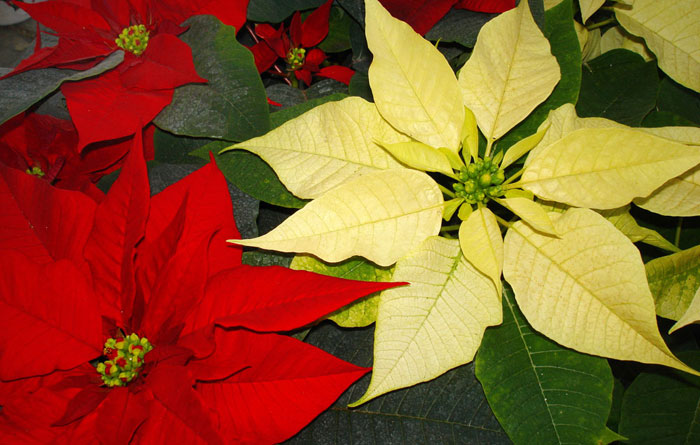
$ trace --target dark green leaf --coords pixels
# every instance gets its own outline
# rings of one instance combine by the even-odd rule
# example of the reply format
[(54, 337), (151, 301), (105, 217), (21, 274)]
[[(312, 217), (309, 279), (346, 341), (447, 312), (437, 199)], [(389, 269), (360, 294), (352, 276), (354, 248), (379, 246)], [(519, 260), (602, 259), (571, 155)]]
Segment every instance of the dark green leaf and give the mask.
[(639, 126), (647, 113), (654, 107), (659, 83), (656, 62), (645, 62), (642, 56), (630, 51), (622, 49), (616, 49), (607, 52), (583, 65), (580, 98), (576, 106), (577, 114), (582, 117), (604, 117), (631, 126)]
[(347, 94), (347, 87), (341, 83), (331, 79), (324, 79), (314, 83), (313, 85), (305, 90), (298, 89), (284, 83), (274, 84), (266, 88), (267, 95), (270, 99), (281, 104), (283, 107), (275, 107), (279, 110), (283, 110), (291, 106), (295, 106), (311, 100), (339, 93)]
[[(627, 389), (623, 399), (620, 426), (620, 433), (629, 439), (628, 444), (666, 444), (670, 445), (683, 444), (696, 444), (700, 442), (700, 387), (664, 370), (664, 373), (641, 373)], [(679, 355), (685, 362), (697, 369), (700, 368), (700, 352), (694, 351)]]
[(327, 0), (250, 0), (247, 11), (247, 17), (249, 21), (258, 22), (278, 23), (284, 20), (295, 12), (308, 9), (315, 8), (323, 4)]
[(545, 21), (544, 34), (550, 42), (552, 54), (556, 57), (561, 73), (561, 79), (547, 100), (541, 104), (523, 121), (501, 139), (498, 143), (498, 150), (504, 150), (519, 140), (534, 133), (547, 116), (550, 111), (566, 103), (575, 103), (578, 97), (581, 83), (581, 54), (579, 42), (573, 24), (573, 15), (572, 0), (565, 0), (545, 13)]
[(329, 20), (329, 32), (326, 38), (319, 44), (319, 48), (328, 53), (342, 52), (351, 48), (350, 39), (350, 26), (353, 20), (342, 8), (334, 7), (331, 10)]
[(211, 139), (199, 138), (194, 138), (175, 135), (171, 133), (156, 129), (154, 136), (155, 160), (159, 162), (172, 164), (179, 163), (193, 163), (193, 158), (188, 153), (211, 142)]
[[(455, 369), (432, 381), (382, 396), (356, 409), (348, 409), (345, 405), (361, 397), (369, 382), (369, 375), (362, 379), (345, 392), (334, 405), (287, 443), (298, 444), (373, 444), (381, 445), (406, 444), (504, 444), (509, 442), (484, 400), (483, 392), (473, 373), (473, 365), (466, 365)], [(324, 323), (316, 328), (309, 334), (307, 341), (341, 358), (362, 366), (370, 366), (372, 354), (373, 328), (346, 330)]]
[(699, 125), (683, 117), (668, 111), (659, 111), (653, 110), (643, 118), (641, 126), (644, 127), (679, 126), (696, 126)]
[(427, 32), (425, 36), (428, 40), (435, 41), (439, 40), (443, 42), (455, 42), (465, 46), (471, 48), (475, 45), (478, 33), (483, 25), (498, 14), (489, 14), (460, 9), (453, 9), (446, 14), (432, 29)]
[(276, 266), (289, 267), (294, 255), (291, 253), (281, 253), (269, 251), (253, 250), (243, 252), (242, 263), (253, 266)]
[(171, 104), (160, 113), (154, 121), (159, 127), (172, 133), (194, 137), (204, 137), (240, 141), (265, 133), (269, 128), (269, 113), (266, 95), (251, 52), (237, 41), (234, 28), (222, 24), (216, 17), (203, 15), (190, 18), (186, 23), (191, 27), (180, 38), (192, 47), (195, 66), (199, 75), (209, 81), (205, 84), (189, 84), (176, 89)]
[(503, 295), (503, 325), (487, 329), (475, 361), (476, 375), (482, 384), (491, 408), (513, 442), (517, 444), (533, 444), (594, 443), (609, 436), (606, 424), (612, 401), (613, 379), (611, 370), (605, 359), (582, 354), (562, 347), (534, 331), (517, 308), (512, 291), (506, 288)]
[(123, 61), (124, 55), (123, 51), (115, 51), (97, 65), (87, 70), (81, 71), (51, 68), (28, 71), (0, 80), (0, 124), (21, 113), (57, 89), (65, 81), (75, 81), (96, 76), (118, 65)]
[(609, 428), (616, 431), (619, 430), (619, 425), (621, 413), (623, 396), (624, 396), (624, 386), (621, 381), (617, 378), (615, 378), (612, 396), (612, 403), (610, 413), (607, 422), (608, 429)]
[(364, 6), (364, 0), (336, 0), (337, 3), (358, 23), (364, 28), (364, 17), (365, 13)]
[(661, 82), (659, 89), (657, 103), (657, 108), (662, 111), (666, 111), (674, 113), (692, 122), (696, 125), (700, 125), (700, 94), (684, 87), (680, 85), (668, 78), (664, 78)]
[(315, 107), (324, 103), (341, 100), (348, 96), (344, 94), (337, 93), (313, 99), (303, 102), (291, 107), (285, 108), (271, 115), (271, 127), (272, 129), (276, 128), (285, 122), (299, 116)]
[(349, 86), (349, 91), (350, 95), (357, 96), (361, 97), (368, 101), (373, 101), (373, 96), (369, 82), (369, 78), (367, 74), (359, 72), (356, 72), (351, 79)]
[(352, 22), (350, 29), (350, 41), (353, 53), (352, 62), (352, 67), (356, 72), (360, 72), (367, 74), (372, 59), (372, 55), (368, 48), (365, 35), (364, 30), (357, 22)]

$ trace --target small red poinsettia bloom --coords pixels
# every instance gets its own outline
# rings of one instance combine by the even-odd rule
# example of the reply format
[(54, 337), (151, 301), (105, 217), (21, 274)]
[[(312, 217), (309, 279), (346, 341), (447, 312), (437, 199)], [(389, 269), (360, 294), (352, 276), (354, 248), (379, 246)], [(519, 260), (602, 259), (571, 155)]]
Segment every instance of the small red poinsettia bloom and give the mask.
[(288, 439), (333, 402), (352, 383), (368, 371), (287, 336), (276, 334), (310, 324), (320, 317), (363, 296), (396, 285), (352, 281), (278, 267), (253, 267), (241, 264), (241, 250), (224, 241), (238, 236), (225, 179), (213, 162), (150, 198), (145, 164), (138, 145), (132, 149), (118, 179), (99, 205), (79, 192), (57, 189), (34, 176), (0, 165), (0, 344), (0, 442), (4, 444), (87, 443), (118, 444), (171, 444), (273, 443)]
[[(47, 115), (32, 113), (27, 114), (23, 113), (0, 125), (0, 163), (38, 176), (59, 188), (82, 191), (98, 201), (105, 195), (94, 185), (99, 179), (121, 167), (129, 150), (133, 145), (133, 138), (125, 138), (115, 141), (108, 141), (92, 144), (79, 153), (78, 146), (78, 134), (72, 122)], [(152, 140), (155, 127), (149, 126), (145, 131), (144, 137), (147, 161), (153, 159), (154, 152)]]
[(380, 0), (383, 6), (395, 17), (411, 25), (416, 32), (423, 35), (429, 31), (439, 20), (445, 16), (450, 9), (455, 8), (487, 13), (498, 13), (506, 11), (515, 7), (515, 0)]
[[(323, 51), (315, 47), (328, 35), (330, 10), (334, 0), (329, 0), (315, 10), (302, 22), (301, 15), (298, 11), (293, 15), (287, 34), (284, 23), (277, 29), (267, 24), (258, 24), (255, 28), (255, 33), (261, 40), (251, 48), (257, 68), (260, 73), (270, 70), (274, 73), (291, 77), (293, 81), (299, 80), (309, 86), (313, 75), (335, 79), (348, 85), (355, 71), (345, 66), (333, 66), (321, 67), (327, 56)], [(279, 58), (284, 59), (287, 65), (285, 73), (277, 67), (273, 67)]]
[(192, 15), (213, 14), (225, 23), (239, 28), (244, 23), (248, 0), (238, 0), (49, 0), (41, 3), (30, 4), (14, 2), (33, 18), (56, 33), (59, 38), (57, 46), (37, 49), (34, 54), (20, 63), (8, 76), (31, 70), (51, 67), (82, 70), (93, 67), (112, 53), (120, 50), (124, 52), (124, 59), (117, 67), (98, 76), (75, 82), (67, 82), (61, 86), (68, 108), (79, 134), (79, 149), (95, 141), (115, 139), (133, 134), (152, 119), (171, 102), (174, 88), (191, 82), (206, 82), (195, 71), (190, 47), (176, 37), (187, 29), (179, 24)]

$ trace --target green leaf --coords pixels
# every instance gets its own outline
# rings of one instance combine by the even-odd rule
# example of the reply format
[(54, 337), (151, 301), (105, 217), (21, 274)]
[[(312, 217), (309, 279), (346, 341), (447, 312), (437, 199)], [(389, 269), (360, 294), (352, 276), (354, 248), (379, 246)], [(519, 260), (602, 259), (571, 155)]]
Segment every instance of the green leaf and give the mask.
[[(356, 383), (345, 392), (331, 408), (323, 413), (309, 425), (286, 443), (303, 445), (314, 444), (334, 445), (357, 444), (444, 444), (448, 445), (471, 444), (506, 445), (510, 442), (487, 405), (481, 386), (474, 376), (473, 365), (469, 364), (453, 370), (429, 382), (406, 388), (376, 399), (360, 407), (350, 410), (345, 406), (363, 393), (369, 380), (369, 375)], [(332, 354), (361, 366), (372, 366), (373, 328), (346, 330), (327, 323), (313, 329), (307, 338), (308, 342)]]
[[(572, 0), (563, 0), (561, 3), (545, 12), (544, 36), (549, 40), (552, 54), (556, 57), (561, 74), (561, 79), (548, 98), (542, 103), (524, 120), (499, 141), (499, 149), (505, 149), (521, 139), (535, 133), (550, 111), (557, 108), (566, 103), (577, 103), (581, 81), (581, 51), (578, 39), (573, 23), (573, 15)], [(536, 12), (533, 7), (533, 16), (537, 18)]]
[(665, 77), (661, 82), (658, 93), (657, 106), (659, 110), (671, 112), (691, 121), (700, 126), (700, 94), (686, 88)]
[(575, 107), (580, 117), (604, 117), (631, 126), (639, 126), (643, 118), (655, 105), (659, 81), (655, 62), (645, 62), (640, 55), (624, 49), (617, 49), (605, 53), (584, 65), (580, 99)]
[(482, 385), (490, 406), (513, 442), (517, 444), (536, 444), (595, 443), (606, 435), (606, 423), (612, 402), (613, 376), (606, 360), (583, 354), (564, 348), (534, 331), (529, 325), (517, 307), (511, 290), (506, 288), (503, 297), (503, 324), (487, 329), (475, 362), (476, 375)]
[[(662, 445), (693, 444), (700, 443), (700, 429), (697, 422), (700, 417), (700, 387), (672, 374), (641, 373), (626, 390), (623, 401), (619, 432), (629, 439), (628, 444), (649, 444)], [(700, 368), (700, 352), (694, 351), (680, 355), (692, 365)]]
[(333, 53), (345, 51), (351, 48), (350, 37), (350, 27), (352, 19), (341, 7), (332, 7), (329, 18), (329, 32), (327, 37), (317, 46), (326, 53)]
[(609, 221), (615, 225), (615, 227), (628, 237), (633, 242), (641, 242), (666, 250), (673, 252), (679, 251), (679, 248), (672, 244), (656, 231), (640, 226), (629, 212), (629, 206), (625, 206), (620, 208), (602, 211), (598, 212)]
[(87, 70), (80, 71), (52, 68), (28, 71), (0, 80), (0, 124), (19, 114), (59, 88), (62, 83), (68, 81), (75, 81), (96, 76), (119, 65), (124, 59), (124, 51), (115, 51), (97, 65)]
[(656, 313), (660, 316), (674, 320), (679, 320), (688, 308), (700, 284), (700, 245), (695, 247), (649, 261), (645, 266), (650, 289), (654, 297), (656, 308)]
[[(195, 160), (190, 156), (191, 152), (211, 142), (211, 139), (199, 138), (194, 138), (183, 136), (178, 136), (171, 133), (156, 129), (153, 139), (155, 154), (155, 161), (166, 163), (191, 163)], [(203, 159), (208, 160), (208, 155)]]
[(269, 114), (267, 101), (263, 85), (254, 63), (252, 53), (237, 41), (234, 28), (223, 24), (213, 16), (204, 15), (190, 18), (186, 22), (190, 27), (180, 38), (192, 48), (194, 64), (199, 75), (209, 81), (205, 84), (189, 84), (176, 89), (171, 104), (162, 111), (154, 121), (157, 126), (172, 133), (196, 137), (204, 137), (238, 141), (262, 134), (269, 129)]
[(492, 14), (476, 12), (463, 9), (452, 9), (430, 30), (425, 34), (425, 38), (432, 41), (449, 42), (456, 42), (471, 49), (475, 44), (479, 32), (485, 23), (497, 16), (497, 14)]
[(323, 4), (327, 0), (250, 0), (248, 5), (247, 14), (247, 20), (255, 22), (260, 22), (279, 23), (291, 15), (295, 12), (307, 9), (316, 8)]
[[(393, 268), (381, 268), (361, 258), (352, 258), (342, 262), (334, 264), (323, 263), (314, 257), (307, 255), (296, 255), (289, 267), (296, 270), (305, 270), (346, 279), (366, 281), (379, 281), (383, 282), (390, 281), (392, 277)], [(372, 294), (332, 313), (326, 317), (340, 326), (345, 327), (365, 327), (375, 322), (379, 303), (379, 294)]]

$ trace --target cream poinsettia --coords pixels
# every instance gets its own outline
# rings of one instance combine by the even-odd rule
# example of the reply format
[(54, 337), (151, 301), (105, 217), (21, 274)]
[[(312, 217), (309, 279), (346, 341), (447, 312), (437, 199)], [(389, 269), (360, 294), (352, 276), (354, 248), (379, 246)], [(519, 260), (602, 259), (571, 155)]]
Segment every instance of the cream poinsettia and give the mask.
[[(377, 308), (373, 376), (368, 390), (355, 406), (389, 391), (431, 379), (474, 358), (486, 327), (501, 323), (501, 272), (513, 287), (518, 303), (533, 327), (563, 345), (594, 355), (666, 365), (694, 373), (668, 350), (657, 329), (653, 302), (639, 253), (627, 236), (593, 209), (611, 209), (628, 205), (633, 199), (649, 199), (657, 189), (700, 163), (700, 149), (687, 145), (687, 136), (656, 135), (614, 125), (583, 125), (576, 116), (562, 125), (555, 112), (536, 133), (502, 151), (497, 142), (548, 97), (561, 77), (548, 41), (534, 22), (526, 1), (483, 26), (471, 57), (456, 77), (440, 52), (401, 21), (393, 18), (376, 0), (366, 0), (366, 36), (373, 60), (368, 73), (375, 103), (355, 97), (321, 105), (265, 135), (228, 148), (251, 150), (269, 163), (292, 194), (313, 200), (274, 230), (258, 238), (234, 241), (243, 245), (290, 252), (308, 253), (330, 263), (359, 255), (380, 266), (395, 265), (392, 280), (410, 281), (411, 286), (382, 293)], [(579, 208), (557, 213), (535, 201), (535, 197)], [(517, 160), (532, 151), (525, 168), (507, 177)], [(478, 149), (478, 130), (486, 137), (486, 148)], [(504, 220), (503, 213), (521, 218), (517, 223)], [(441, 228), (441, 221), (457, 221)], [(630, 234), (641, 235), (627, 224)]]

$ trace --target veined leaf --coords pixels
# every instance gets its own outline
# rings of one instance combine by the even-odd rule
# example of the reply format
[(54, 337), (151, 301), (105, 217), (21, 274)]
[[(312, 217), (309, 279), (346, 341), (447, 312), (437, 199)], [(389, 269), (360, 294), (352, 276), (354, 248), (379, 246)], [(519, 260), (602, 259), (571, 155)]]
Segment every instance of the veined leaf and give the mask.
[(679, 248), (667, 240), (660, 234), (654, 230), (639, 226), (634, 218), (629, 212), (629, 206), (625, 206), (617, 209), (599, 211), (599, 213), (612, 223), (619, 230), (629, 238), (633, 242), (641, 242), (666, 250), (673, 252), (679, 252)]
[(596, 12), (605, 2), (605, 0), (579, 0), (579, 3), (581, 12), (582, 20), (584, 24), (592, 14)]
[(433, 379), (448, 370), (471, 361), (481, 342), (484, 330), (488, 326), (500, 323), (502, 318), (500, 298), (492, 281), (473, 267), (463, 258), (458, 241), (431, 236), (419, 248), (397, 262), (392, 280), (409, 281), (412, 285), (403, 287), (401, 292), (385, 292), (381, 293), (375, 338), (373, 372), (369, 387), (364, 395), (349, 406), (357, 406), (387, 392)]
[(645, 266), (650, 289), (656, 303), (656, 312), (659, 316), (675, 320), (679, 320), (687, 310), (700, 284), (700, 245), (695, 247), (649, 261)]
[(459, 229), (459, 242), (464, 256), (477, 270), (491, 278), (500, 294), (501, 290), (501, 274), (503, 262), (503, 238), (495, 216), (487, 207), (481, 207), (470, 214), (467, 219), (462, 222)]
[(635, 0), (631, 9), (627, 8), (615, 8), (615, 14), (617, 19), (622, 26), (632, 34), (644, 38), (647, 45), (659, 60), (659, 67), (678, 83), (696, 91), (700, 91), (700, 26), (700, 9), (696, 0), (668, 0), (661, 2), (654, 0)]
[(522, 1), (517, 8), (503, 13), (486, 24), (480, 32), (473, 53), (459, 73), (459, 84), (462, 90), (465, 105), (474, 112), (480, 128), (488, 140), (494, 140), (499, 138), (530, 114), (532, 110), (549, 96), (560, 78), (560, 71), (556, 59), (551, 53), (549, 43), (537, 26), (533, 19), (527, 2)]
[(651, 134), (681, 143), (688, 145), (693, 145), (697, 146), (700, 145), (700, 128), (687, 126), (669, 126), (665, 127), (659, 127), (641, 128), (639, 129)]
[(690, 324), (695, 322), (700, 321), (700, 288), (698, 288), (688, 308), (681, 318), (670, 328), (669, 333), (670, 334), (679, 329)]
[(442, 194), (434, 180), (424, 173), (408, 169), (391, 169), (368, 174), (337, 187), (302, 208), (270, 232), (257, 238), (242, 240), (228, 240), (236, 244), (286, 252), (310, 253), (328, 262), (338, 262), (354, 256), (362, 256), (381, 266), (390, 266), (428, 237), (438, 233), (441, 225), (443, 202)]
[(518, 305), (533, 328), (560, 344), (582, 352), (622, 360), (631, 360), (673, 367), (696, 375), (700, 374), (677, 359), (663, 341), (657, 327), (653, 299), (650, 292), (639, 252), (630, 241), (602, 216), (588, 209), (571, 208), (564, 214), (550, 213), (561, 239), (539, 234), (522, 222), (515, 222), (506, 233), (504, 275), (513, 288)]
[(475, 360), (475, 369), (477, 377), (482, 384), (490, 406), (513, 442), (519, 444), (608, 443), (596, 441), (605, 437), (605, 425), (612, 402), (613, 378), (609, 365), (605, 359), (582, 354), (559, 345), (536, 332), (530, 327), (515, 303), (511, 289), (506, 288), (503, 297), (503, 324), (486, 330), (483, 341)]
[(556, 231), (550, 219), (547, 211), (539, 204), (530, 199), (523, 197), (513, 197), (509, 198), (496, 199), (497, 202), (510, 210), (535, 229), (541, 232), (552, 235), (557, 236)]
[(539, 128), (537, 132), (519, 141), (513, 145), (505, 152), (500, 168), (504, 169), (522, 157), (535, 147), (543, 138), (549, 127), (548, 123), (546, 122)]
[[(393, 268), (380, 268), (362, 259), (351, 259), (335, 264), (326, 264), (309, 255), (296, 255), (291, 263), (290, 268), (296, 270), (306, 270), (325, 275), (348, 279), (366, 281), (390, 281), (393, 273)], [(379, 294), (377, 293), (361, 299), (330, 314), (326, 317), (340, 326), (345, 327), (365, 327), (375, 322), (379, 300)]]
[(558, 201), (574, 206), (606, 209), (624, 206), (636, 197), (645, 197), (669, 180), (692, 168), (700, 162), (700, 149), (683, 145), (636, 130), (623, 128), (606, 128), (596, 129), (582, 128), (571, 133), (540, 151), (527, 165), (519, 184), (542, 199)]
[(614, 26), (606, 31), (601, 37), (600, 42), (600, 51), (602, 54), (611, 50), (620, 48), (632, 51), (642, 56), (646, 62), (653, 59), (653, 54), (649, 52), (642, 38), (627, 33), (624, 29), (619, 26)]
[(415, 141), (400, 142), (393, 144), (385, 144), (378, 141), (381, 146), (395, 158), (407, 166), (418, 170), (436, 172), (442, 173), (448, 176), (453, 176), (453, 172), (450, 161), (446, 155), (434, 147)]
[(700, 167), (696, 167), (677, 177), (670, 180), (646, 198), (638, 198), (633, 201), (638, 206), (655, 213), (670, 216), (696, 216), (700, 215)]
[(418, 34), (407, 24), (391, 16), (377, 0), (367, 0), (365, 4), (366, 14), (365, 25), (368, 46), (374, 57), (369, 69), (369, 79), (376, 105), (383, 117), (396, 128), (417, 140), (434, 147), (445, 147), (457, 153), (464, 119), (464, 111), (459, 88), (454, 74), (445, 58), (433, 45)]
[(358, 176), (374, 171), (402, 167), (399, 163), (373, 141), (377, 140), (389, 144), (408, 141), (407, 137), (394, 130), (379, 114), (374, 105), (358, 97), (349, 97), (340, 101), (323, 104), (284, 124), (264, 135), (232, 146), (226, 149), (244, 149), (257, 154), (273, 168), (284, 185), (295, 195), (302, 198), (316, 198), (331, 189)]

